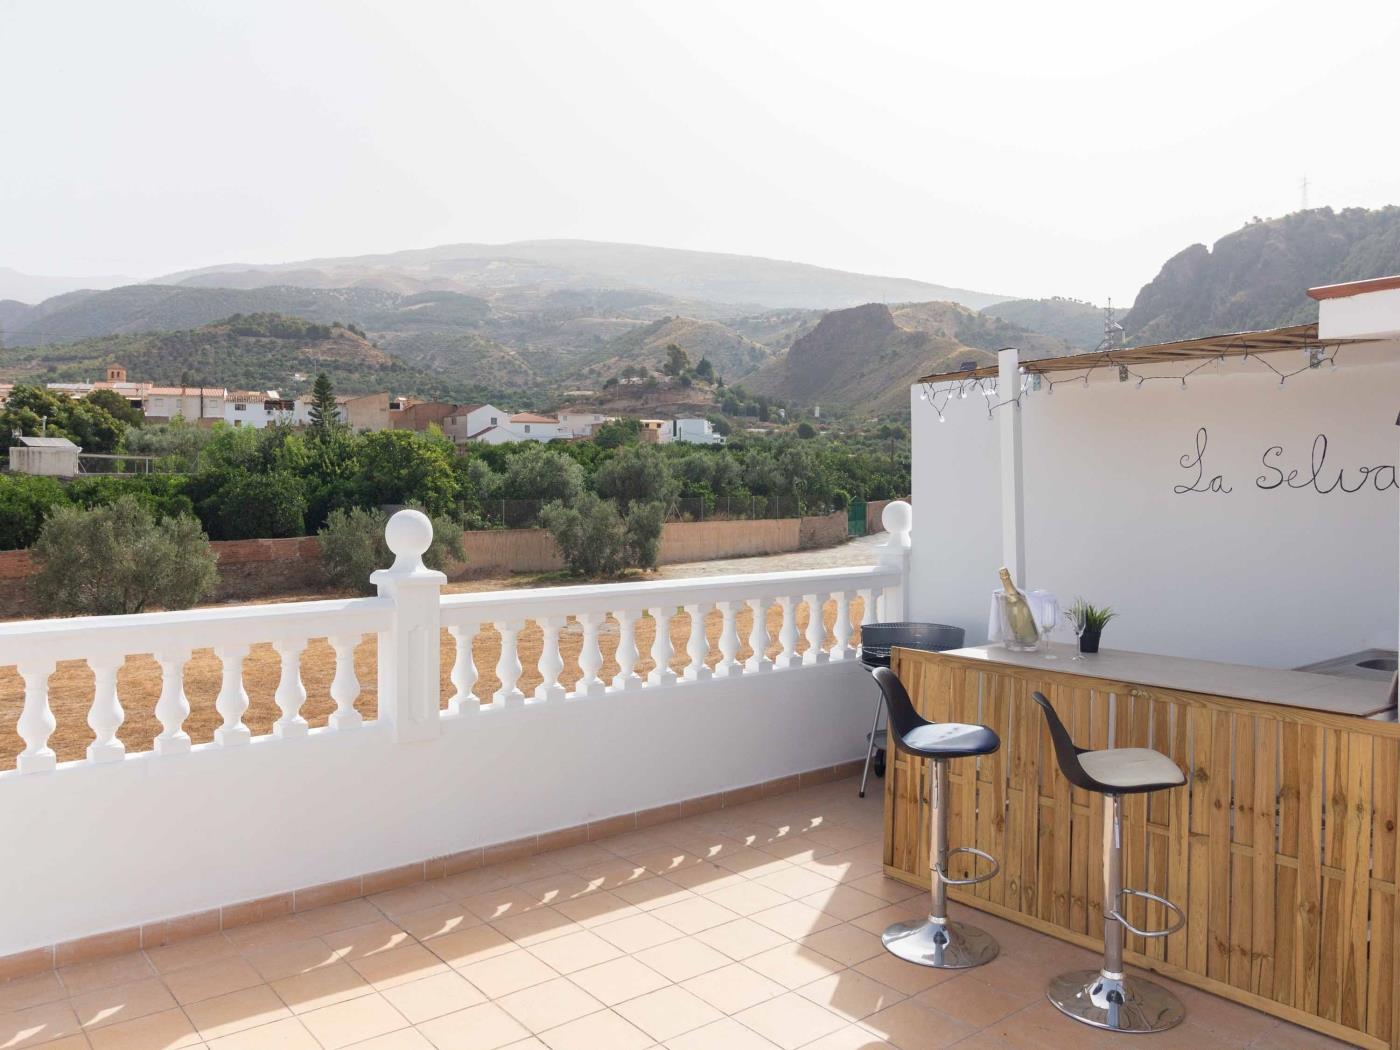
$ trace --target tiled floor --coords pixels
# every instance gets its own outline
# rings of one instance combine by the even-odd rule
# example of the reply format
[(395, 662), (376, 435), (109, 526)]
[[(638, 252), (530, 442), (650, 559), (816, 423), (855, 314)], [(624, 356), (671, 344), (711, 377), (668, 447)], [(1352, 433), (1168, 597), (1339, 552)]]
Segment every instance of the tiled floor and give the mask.
[[(206, 1046), (223, 1050), (415, 1050), (527, 1050), (624, 1050), (656, 1046), (679, 1050), (797, 1050), (1060, 1048), (1087, 1050), (1124, 1042), (1061, 1018), (1044, 999), (1045, 980), (1062, 969), (1093, 966), (1091, 954), (983, 915), (976, 918), (1002, 942), (1002, 956), (986, 967), (958, 974), (915, 967), (884, 953), (877, 934), (891, 922), (923, 913), (924, 896), (882, 876), (879, 853), (881, 798), (857, 799), (854, 781), (845, 781), (573, 848), (139, 953), (0, 985), (0, 1050), (41, 1045), (57, 1050), (148, 1050)], [(1157, 1049), (1294, 1048), (1342, 1045), (1192, 989), (1180, 989), (1190, 1020), (1176, 1031), (1135, 1041)]]

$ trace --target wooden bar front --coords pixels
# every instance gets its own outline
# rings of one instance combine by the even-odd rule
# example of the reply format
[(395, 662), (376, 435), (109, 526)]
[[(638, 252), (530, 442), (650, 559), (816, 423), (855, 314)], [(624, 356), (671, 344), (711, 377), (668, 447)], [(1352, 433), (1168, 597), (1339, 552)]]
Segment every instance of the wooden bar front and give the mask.
[[(988, 724), (1002, 737), (998, 754), (951, 763), (950, 845), (974, 845), (1001, 860), (1000, 876), (978, 886), (949, 889), (952, 899), (1088, 948), (1102, 947), (1102, 797), (1070, 786), (1057, 769), (1043, 717), (1029, 695), (1037, 689), (1049, 698), (1081, 747), (1151, 747), (1170, 755), (1188, 775), (1184, 788), (1124, 798), (1124, 885), (1162, 895), (1184, 908), (1188, 924), (1179, 934), (1151, 940), (1127, 935), (1128, 962), (1365, 1047), (1400, 1047), (1400, 997), (1396, 991), (1400, 912), (1395, 903), (1400, 862), (1400, 724), (1081, 676), (1067, 658), (1039, 670), (898, 649), (892, 663), (922, 715), (932, 720)], [(927, 761), (890, 751), (885, 786), (885, 871), (893, 877), (927, 888), (929, 880)], [(1168, 922), (1162, 907), (1130, 898), (1129, 919), (1142, 928), (1159, 928)], [(958, 854), (950, 865), (955, 878), (972, 874), (970, 858)]]

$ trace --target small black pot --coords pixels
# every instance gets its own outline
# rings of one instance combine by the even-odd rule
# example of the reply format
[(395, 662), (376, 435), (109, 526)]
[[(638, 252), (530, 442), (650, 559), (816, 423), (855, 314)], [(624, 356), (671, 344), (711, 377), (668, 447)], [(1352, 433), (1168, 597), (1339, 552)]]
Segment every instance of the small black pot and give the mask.
[(1080, 652), (1084, 654), (1093, 654), (1098, 653), (1102, 629), (1086, 628), (1080, 637), (1079, 644)]

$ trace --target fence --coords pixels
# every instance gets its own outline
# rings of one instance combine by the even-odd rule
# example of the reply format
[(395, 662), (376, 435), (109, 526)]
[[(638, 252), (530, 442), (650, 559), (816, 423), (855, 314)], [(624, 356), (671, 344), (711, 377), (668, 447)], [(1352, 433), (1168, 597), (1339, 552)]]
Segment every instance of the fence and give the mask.
[[(672, 500), (668, 508), (666, 520), (672, 522), (773, 519), (827, 515), (834, 507), (824, 502), (805, 501), (791, 497), (748, 497), (685, 497)], [(510, 529), (539, 527), (539, 513), (549, 501), (531, 500), (492, 499), (481, 502), (480, 517), (490, 526)], [(472, 513), (474, 508), (462, 507), (464, 514)]]

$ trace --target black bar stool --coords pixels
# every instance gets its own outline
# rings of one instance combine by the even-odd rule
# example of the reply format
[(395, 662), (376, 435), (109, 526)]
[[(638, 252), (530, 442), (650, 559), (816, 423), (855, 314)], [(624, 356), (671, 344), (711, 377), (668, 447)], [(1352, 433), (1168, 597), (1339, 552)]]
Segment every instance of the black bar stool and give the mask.
[[(1046, 697), (1038, 691), (1031, 694), (1045, 715), (1061, 773), (1075, 786), (1107, 796), (1104, 811), (1104, 962), (1101, 971), (1072, 971), (1054, 978), (1048, 989), (1048, 998), (1057, 1009), (1074, 1019), (1099, 1028), (1131, 1033), (1160, 1032), (1183, 1022), (1186, 1011), (1178, 998), (1159, 984), (1125, 972), (1122, 961), (1124, 929), (1146, 938), (1165, 937), (1185, 927), (1185, 915), (1177, 905), (1155, 894), (1122, 886), (1122, 796), (1178, 787), (1186, 783), (1182, 771), (1168, 756), (1147, 748), (1115, 748), (1093, 751), (1077, 747)], [(1165, 929), (1149, 931), (1136, 928), (1122, 914), (1121, 899), (1133, 895), (1165, 906), (1177, 919)]]
[[(987, 726), (929, 722), (919, 716), (899, 678), (887, 667), (878, 667), (872, 672), (884, 695), (889, 727), (897, 747), (905, 753), (930, 758), (931, 900), (928, 920), (893, 924), (883, 934), (882, 941), (887, 950), (906, 961), (935, 968), (961, 969), (983, 965), (996, 957), (1000, 947), (991, 936), (979, 928), (947, 919), (947, 885), (972, 885), (993, 878), (1000, 869), (997, 860), (983, 851), (968, 846), (948, 849), (948, 761), (994, 753), (1001, 747), (998, 735)], [(962, 880), (947, 877), (947, 864), (950, 853), (968, 853), (985, 859), (993, 865), (991, 872)]]

